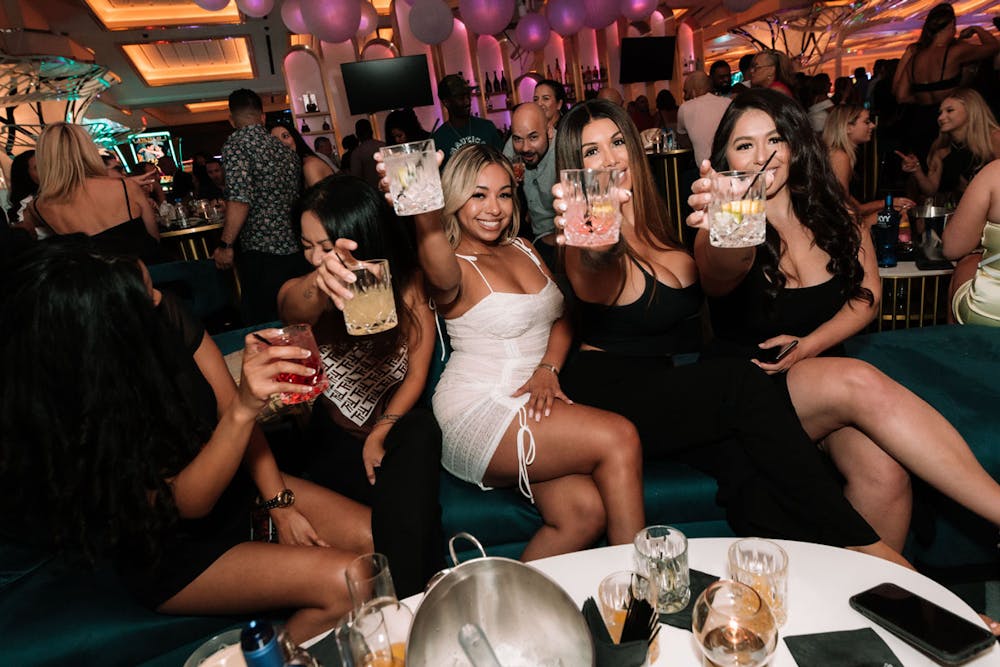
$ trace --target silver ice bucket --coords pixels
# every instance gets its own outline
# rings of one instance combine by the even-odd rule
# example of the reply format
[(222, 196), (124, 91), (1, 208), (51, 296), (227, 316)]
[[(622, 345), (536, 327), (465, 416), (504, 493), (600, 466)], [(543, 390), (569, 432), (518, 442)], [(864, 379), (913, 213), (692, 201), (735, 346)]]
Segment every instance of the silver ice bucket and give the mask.
[(931, 260), (939, 260), (943, 259), (941, 239), (946, 222), (955, 211), (944, 206), (924, 205), (913, 208), (908, 212), (911, 219), (920, 221), (913, 227), (922, 231), (919, 243), (925, 257)]
[[(470, 535), (462, 533), (451, 539), (450, 548), (455, 567), (446, 571), (431, 583), (416, 614), (410, 631), (406, 652), (406, 667), (467, 667), (471, 664), (459, 641), (459, 631), (467, 624), (478, 624), (502, 667), (591, 667), (595, 664), (592, 639), (582, 613), (566, 592), (542, 573), (518, 561), (497, 557), (486, 557), (481, 545)], [(458, 564), (453, 542), (460, 537), (471, 540), (483, 556)]]

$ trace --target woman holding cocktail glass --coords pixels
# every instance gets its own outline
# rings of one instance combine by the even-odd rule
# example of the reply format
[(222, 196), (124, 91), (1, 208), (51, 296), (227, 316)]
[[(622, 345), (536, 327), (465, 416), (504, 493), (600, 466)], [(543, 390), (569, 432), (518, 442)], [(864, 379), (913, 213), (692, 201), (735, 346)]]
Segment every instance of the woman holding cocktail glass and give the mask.
[(559, 387), (559, 373), (571, 341), (561, 293), (531, 244), (517, 236), (519, 217), (512, 166), (499, 152), (485, 145), (469, 145), (452, 155), (442, 175), (445, 210), (415, 215), (418, 249), (430, 293), (447, 327), (453, 350), (433, 398), (434, 411), (443, 431), (443, 462), (446, 469), (465, 480), (483, 486), (517, 486), (540, 510), (545, 525), (530, 540), (521, 558), (527, 560), (587, 548), (606, 533), (611, 544), (628, 544), (644, 524), (639, 443), (633, 425), (618, 415), (571, 403)]
[[(838, 484), (767, 376), (746, 362), (725, 360), (675, 366), (672, 355), (690, 351), (697, 343), (703, 299), (694, 260), (668, 230), (672, 228), (660, 200), (635, 127), (623, 109), (607, 101), (595, 100), (576, 105), (563, 119), (556, 144), (558, 168), (620, 169), (622, 187), (632, 193), (622, 205), (621, 235), (617, 244), (584, 248), (565, 245), (565, 267), (577, 299), (580, 349), (568, 362), (562, 383), (571, 398), (625, 415), (638, 427), (646, 457), (680, 459), (717, 478), (729, 521), (737, 533), (774, 536), (846, 546), (899, 561), (901, 557), (878, 540), (878, 536), (846, 502)], [(561, 183), (554, 186), (557, 227), (565, 228), (567, 205)]]
[[(403, 596), (422, 590), (428, 579), (443, 567), (443, 542), (438, 501), (441, 433), (430, 411), (416, 407), (426, 383), (436, 332), (420, 270), (407, 236), (380, 194), (359, 178), (344, 174), (325, 179), (305, 192), (301, 201), (300, 236), (306, 259), (315, 269), (284, 284), (278, 295), (279, 312), (284, 321), (312, 323), (330, 384), (314, 405), (304, 454), (311, 479), (372, 508), (372, 528), (375, 550), (389, 557), (398, 591)], [(371, 296), (351, 291), (348, 282), (367, 273), (355, 260), (387, 259), (391, 278), (391, 320), (386, 312), (385, 331), (368, 335), (349, 335), (343, 309)]]
[(309, 393), (313, 387), (277, 381), (279, 373), (312, 374), (301, 362), (308, 352), (297, 346), (255, 346), (249, 336), (240, 386), (218, 416), (213, 392), (187, 346), (157, 315), (136, 261), (98, 254), (91, 243), (77, 236), (41, 242), (5, 268), (0, 303), (0, 358), (5, 371), (0, 382), (0, 476), (10, 500), (23, 510), (5, 521), (4, 532), (14, 540), (91, 561), (108, 558), (132, 593), (146, 606), (166, 614), (241, 614), (294, 609), (286, 625), (292, 639), (299, 642), (330, 627), (351, 607), (343, 571), (355, 556), (371, 550), (369, 509), (315, 485), (286, 475), (287, 491), (276, 496), (273, 507), (295, 507), (316, 529), (318, 546), (248, 542), (248, 529), (257, 491), (240, 464), (247, 462), (256, 417), (270, 395), (280, 392)]
[[(786, 390), (806, 432), (826, 450), (847, 481), (845, 495), (891, 547), (901, 549), (908, 530), (911, 502), (907, 469), (964, 506), (1000, 526), (1000, 486), (984, 471), (957, 431), (932, 407), (866, 362), (841, 357), (843, 340), (866, 327), (878, 311), (881, 287), (869, 230), (852, 216), (845, 204), (845, 194), (833, 175), (825, 147), (818, 140), (800, 106), (774, 92), (753, 90), (738, 97), (726, 112), (714, 139), (712, 165), (706, 161), (689, 201), (695, 212), (688, 217), (688, 224), (699, 228), (694, 250), (703, 288), (708, 295), (715, 335), (711, 353), (750, 359)], [(704, 210), (710, 201), (713, 169), (760, 170), (765, 164), (767, 233), (765, 244), (747, 248), (720, 248), (709, 244), (709, 221)], [(765, 355), (793, 343), (794, 347), (780, 361), (767, 361)]]

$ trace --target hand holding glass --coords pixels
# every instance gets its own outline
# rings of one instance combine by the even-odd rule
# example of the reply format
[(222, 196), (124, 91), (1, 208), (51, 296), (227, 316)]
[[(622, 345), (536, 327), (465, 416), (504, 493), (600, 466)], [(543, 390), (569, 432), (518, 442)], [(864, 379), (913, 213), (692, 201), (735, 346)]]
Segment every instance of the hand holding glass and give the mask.
[(565, 221), (564, 230), (565, 243), (571, 246), (586, 247), (611, 245), (618, 242), (622, 217), (620, 195), (621, 171), (614, 169), (567, 169), (560, 172), (563, 195), (567, 208), (563, 215)]
[(708, 208), (708, 218), (710, 226), (710, 245), (722, 248), (739, 248), (756, 246), (764, 242), (766, 230), (766, 179), (764, 173), (753, 171), (726, 171), (715, 174), (712, 180), (711, 201)]
[(328, 385), (327, 379), (319, 350), (309, 324), (294, 324), (277, 329), (269, 330), (266, 340), (271, 345), (293, 345), (309, 350), (310, 354), (308, 358), (296, 360), (300, 364), (315, 369), (316, 373), (310, 377), (291, 373), (279, 373), (276, 378), (277, 381), (309, 386), (313, 387), (311, 392), (305, 393), (293, 393), (285, 392), (280, 394), (280, 400), (287, 405), (305, 402), (314, 398), (324, 391)]
[(381, 151), (395, 211), (398, 215), (408, 216), (440, 209), (444, 206), (443, 195), (436, 155), (436, 149), (433, 139), (383, 147)]
[(357, 277), (354, 283), (348, 283), (348, 287), (353, 294), (353, 298), (344, 300), (343, 312), (347, 331), (350, 335), (358, 336), (379, 333), (394, 328), (398, 322), (388, 260), (382, 259), (374, 259), (354, 263), (346, 266)]

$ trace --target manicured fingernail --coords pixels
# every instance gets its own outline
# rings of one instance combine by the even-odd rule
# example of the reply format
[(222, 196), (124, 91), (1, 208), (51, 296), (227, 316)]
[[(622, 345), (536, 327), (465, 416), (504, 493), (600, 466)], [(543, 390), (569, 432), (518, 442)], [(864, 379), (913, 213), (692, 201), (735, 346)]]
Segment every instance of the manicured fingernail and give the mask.
[(546, 417), (550, 416), (551, 413), (550, 409), (546, 409), (545, 414)]
[(317, 370), (313, 368), (309, 368), (307, 374), (311, 376), (316, 374), (317, 372)]
[(301, 352), (302, 352), (301, 356), (304, 358), (309, 358), (307, 357), (311, 356), (311, 351), (307, 349), (302, 349)]

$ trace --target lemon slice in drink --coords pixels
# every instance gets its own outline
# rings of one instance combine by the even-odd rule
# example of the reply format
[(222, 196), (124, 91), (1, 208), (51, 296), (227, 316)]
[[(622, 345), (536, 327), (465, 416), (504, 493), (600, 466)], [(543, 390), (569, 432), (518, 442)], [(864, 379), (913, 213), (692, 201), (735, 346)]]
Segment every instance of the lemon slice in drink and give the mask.
[(410, 171), (405, 165), (397, 168), (397, 180), (401, 186), (401, 190), (405, 190), (409, 187), (410, 183)]

